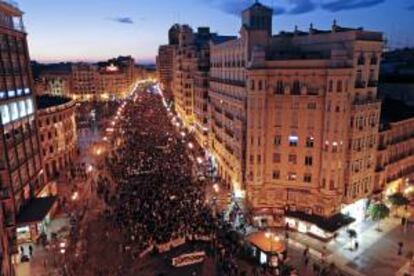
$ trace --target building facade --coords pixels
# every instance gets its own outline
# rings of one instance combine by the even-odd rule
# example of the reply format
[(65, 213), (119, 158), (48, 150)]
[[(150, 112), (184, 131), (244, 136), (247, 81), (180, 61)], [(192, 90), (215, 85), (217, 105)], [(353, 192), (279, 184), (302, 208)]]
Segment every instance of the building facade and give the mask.
[(76, 100), (96, 100), (101, 96), (102, 90), (98, 68), (96, 65), (94, 65), (83, 63), (77, 63), (72, 66), (72, 98)]
[(1, 117), (0, 128), (2, 132), (0, 150), (0, 184), (1, 236), (1, 253), (2, 275), (12, 275), (11, 255), (17, 252), (17, 237), (16, 228), (18, 223), (17, 218), (25, 207), (29, 205), (31, 200), (41, 191), (44, 185), (36, 119), (36, 108), (34, 103), (33, 88), (26, 34), (22, 21), (22, 12), (15, 6), (4, 1), (0, 1), (0, 37), (1, 61), (0, 66), (1, 70), (0, 87), (0, 103)]
[(44, 95), (37, 98), (38, 110), (38, 123), (43, 161), (44, 172), (48, 181), (52, 181), (58, 177), (60, 173), (68, 169), (75, 159), (77, 154), (77, 137), (75, 115), (75, 101), (74, 101), (67, 97), (48, 95)]
[(83, 101), (96, 100), (104, 100), (124, 98), (133, 86), (137, 78), (137, 70), (135, 67), (135, 62), (133, 58), (129, 56), (124, 57), (122, 56), (117, 58), (111, 59), (105, 62), (101, 62), (96, 65), (83, 63), (74, 64), (72, 67), (71, 82), (71, 98)]
[[(375, 181), (377, 191), (382, 191), (387, 196), (397, 192), (405, 193), (412, 189), (410, 185), (414, 182), (414, 111), (410, 108), (405, 106), (403, 102), (388, 99), (384, 101), (382, 113), (382, 123), (380, 128), (377, 154), (376, 161), (376, 177)], [(392, 112), (398, 116), (386, 116)], [(395, 102), (390, 106), (388, 102)]]
[(163, 45), (159, 47), (157, 59), (156, 58), (157, 66), (157, 72), (161, 88), (166, 99), (171, 101), (173, 98), (172, 86), (173, 76), (173, 66), (174, 62), (173, 62), (176, 45)]
[(41, 75), (41, 79), (44, 84), (45, 82), (45, 93), (37, 93), (37, 95), (44, 94), (49, 94), (59, 96), (66, 96), (66, 97), (71, 95), (72, 87), (72, 80), (71, 75), (70, 73), (56, 72), (48, 72)]
[(261, 212), (265, 209), (270, 215), (296, 212), (328, 218), (337, 214), (347, 205), (368, 197), (374, 189), (375, 160), (381, 102), (377, 98), (377, 84), (383, 41), (382, 34), (358, 29), (343, 28), (334, 23), (330, 30), (317, 30), (312, 25), (307, 33), (297, 29), (293, 32), (285, 32), (272, 36), (272, 11), (258, 2), (242, 13), (242, 25), (240, 38), (211, 46), (211, 61), (210, 80), (211, 130), (210, 149), (218, 164), (218, 170), (221, 177), (239, 196), (245, 197), (248, 204), (254, 211)]
[(195, 34), (189, 25), (180, 25), (175, 35), (179, 44), (175, 46), (173, 64), (173, 80), (172, 84), (174, 103), (175, 109), (183, 124), (194, 132), (197, 140), (202, 146), (208, 146), (208, 122), (209, 118), (208, 105), (209, 100), (208, 96), (210, 61), (210, 42), (224, 41), (235, 37), (218, 36), (216, 33), (211, 33), (209, 28), (200, 27)]
[(165, 98), (169, 101), (173, 101), (173, 88), (174, 62), (175, 52), (179, 43), (179, 35), (181, 27), (179, 24), (175, 24), (169, 29), (168, 36), (169, 41), (167, 45), (162, 45), (159, 47), (158, 54), (156, 59), (157, 71), (159, 82)]

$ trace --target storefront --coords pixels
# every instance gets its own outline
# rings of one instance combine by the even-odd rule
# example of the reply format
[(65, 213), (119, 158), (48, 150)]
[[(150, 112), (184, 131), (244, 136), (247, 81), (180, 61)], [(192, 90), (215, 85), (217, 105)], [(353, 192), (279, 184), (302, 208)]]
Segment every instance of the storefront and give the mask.
[(341, 213), (347, 216), (354, 218), (357, 223), (362, 221), (366, 219), (367, 214), (368, 206), (369, 208), (370, 200), (368, 199), (361, 199), (351, 204), (345, 205), (341, 208)]
[(17, 244), (35, 242), (41, 233), (47, 233), (47, 228), (57, 208), (57, 197), (40, 197), (38, 198), (33, 198), (21, 211), (17, 217)]
[(286, 252), (286, 248), (284, 242), (278, 237), (276, 235), (263, 232), (255, 232), (257, 233), (250, 234), (247, 238), (248, 243), (251, 248), (252, 256), (259, 264), (263, 265), (267, 265), (271, 267), (276, 267), (279, 265), (280, 261), (284, 259), (284, 255)]
[(339, 213), (333, 216), (327, 218), (319, 216), (296, 211), (288, 211), (285, 215), (285, 225), (289, 227), (290, 230), (294, 230), (300, 233), (309, 235), (315, 237), (324, 241), (328, 241), (333, 238), (338, 231), (344, 227), (353, 223), (355, 219), (346, 215)]

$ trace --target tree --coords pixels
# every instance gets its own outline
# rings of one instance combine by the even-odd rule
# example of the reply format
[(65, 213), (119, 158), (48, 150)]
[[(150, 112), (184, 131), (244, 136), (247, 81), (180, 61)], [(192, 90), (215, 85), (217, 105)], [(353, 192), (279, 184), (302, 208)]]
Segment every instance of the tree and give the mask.
[(383, 203), (374, 203), (376, 204), (372, 204), (369, 209), (368, 212), (372, 220), (378, 222), (377, 230), (380, 231), (381, 231), (380, 227), (380, 223), (384, 218), (388, 217), (390, 213), (390, 209)]
[(397, 213), (398, 211), (398, 209), (403, 206), (407, 206), (410, 202), (408, 198), (406, 197), (401, 193), (398, 192), (393, 194), (388, 197), (389, 202), (391, 203), (393, 207), (397, 209)]

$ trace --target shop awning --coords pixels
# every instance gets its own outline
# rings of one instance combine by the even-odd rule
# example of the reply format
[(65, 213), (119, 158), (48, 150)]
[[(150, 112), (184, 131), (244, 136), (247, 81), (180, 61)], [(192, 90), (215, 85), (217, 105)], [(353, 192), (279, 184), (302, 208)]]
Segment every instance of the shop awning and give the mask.
[(28, 203), (19, 213), (17, 217), (17, 225), (26, 225), (41, 222), (47, 215), (57, 201), (57, 197), (53, 196), (52, 197), (32, 198)]
[(247, 239), (250, 243), (258, 248), (262, 251), (268, 253), (281, 253), (285, 251), (285, 246), (281, 240), (272, 236), (266, 237), (266, 234), (263, 232), (257, 232), (248, 236)]
[(297, 219), (313, 224), (317, 226), (321, 229), (325, 231), (333, 233), (345, 226), (350, 224), (355, 221), (355, 219), (340, 213), (337, 214), (328, 218), (323, 217), (316, 215), (307, 214), (302, 212), (294, 211), (287, 211), (284, 216)]

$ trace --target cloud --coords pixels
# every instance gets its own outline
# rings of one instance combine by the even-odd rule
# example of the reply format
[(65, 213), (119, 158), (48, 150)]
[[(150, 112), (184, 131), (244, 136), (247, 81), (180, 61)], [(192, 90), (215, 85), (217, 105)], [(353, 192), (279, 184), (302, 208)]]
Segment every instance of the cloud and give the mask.
[[(226, 13), (238, 16), (242, 13), (242, 11), (249, 7), (252, 3), (252, 1), (250, 0), (203, 0), (205, 3)], [(276, 15), (282, 14), (286, 13), (286, 9), (284, 7), (278, 6), (273, 6), (273, 13)]]
[[(294, 15), (308, 13), (318, 9), (325, 10), (331, 12), (336, 12), (346, 10), (360, 9), (372, 7), (389, 0), (284, 0), (285, 3), (277, 6), (272, 6), (275, 15), (286, 14)], [(240, 16), (241, 12), (252, 4), (252, 0), (201, 0), (209, 5), (226, 13), (238, 16)], [(269, 5), (268, 1), (262, 1), (264, 5)], [(407, 8), (410, 10), (414, 10), (414, 5)], [(284, 1), (278, 1), (279, 3)]]
[(132, 18), (128, 17), (113, 17), (115, 18), (110, 18), (110, 20), (111, 20), (118, 23), (125, 24), (134, 24), (134, 22)]
[(365, 8), (372, 7), (382, 3), (386, 1), (384, 0), (336, 0), (334, 1), (321, 4), (321, 8), (332, 12), (336, 12), (344, 10), (349, 10)]
[(310, 12), (316, 9), (317, 6), (316, 5), (312, 0), (290, 0), (289, 2), (295, 6), (287, 12), (290, 14), (301, 14), (305, 13)]

